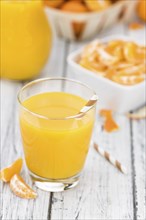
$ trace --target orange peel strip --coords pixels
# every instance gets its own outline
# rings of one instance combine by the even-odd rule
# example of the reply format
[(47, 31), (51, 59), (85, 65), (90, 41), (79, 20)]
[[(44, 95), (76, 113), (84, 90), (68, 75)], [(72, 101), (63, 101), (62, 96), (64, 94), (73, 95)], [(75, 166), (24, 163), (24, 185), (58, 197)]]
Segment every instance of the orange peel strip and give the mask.
[(29, 199), (33, 199), (37, 197), (37, 193), (26, 184), (21, 176), (17, 174), (15, 174), (10, 181), (10, 188), (15, 195), (22, 198)]
[(18, 159), (11, 164), (10, 166), (5, 168), (0, 171), (0, 179), (5, 182), (9, 182), (11, 179), (15, 174), (19, 174), (22, 168), (23, 161), (22, 158), (20, 158)]
[(115, 121), (114, 120), (112, 116), (112, 111), (110, 110), (104, 110), (104, 109), (100, 111), (100, 115), (105, 118), (104, 126), (104, 130), (108, 131), (106, 132), (111, 132), (116, 131), (120, 128), (119, 127)]

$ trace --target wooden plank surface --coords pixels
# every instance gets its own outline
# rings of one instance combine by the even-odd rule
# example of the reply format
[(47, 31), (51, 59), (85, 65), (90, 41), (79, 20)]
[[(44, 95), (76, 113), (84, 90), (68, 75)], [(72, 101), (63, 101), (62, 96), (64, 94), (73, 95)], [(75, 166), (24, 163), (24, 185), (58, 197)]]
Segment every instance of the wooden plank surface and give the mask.
[[(90, 154), (87, 161), (85, 171), (81, 179), (80, 186), (75, 190), (69, 192), (63, 193), (54, 193), (53, 198), (55, 202), (52, 205), (52, 211), (51, 215), (52, 219), (108, 219), (133, 219), (133, 199), (132, 192), (131, 151), (131, 140), (130, 133), (129, 120), (124, 117), (126, 116), (116, 116), (121, 128), (119, 132), (110, 135), (105, 132), (103, 132), (101, 123), (97, 123), (97, 131), (95, 134), (95, 138), (100, 146), (106, 149), (111, 151), (116, 157), (121, 159), (125, 163), (129, 169), (129, 173), (127, 177), (121, 174), (102, 159), (96, 153), (91, 147)], [(118, 27), (114, 27), (112, 30), (108, 30), (107, 33), (100, 34), (101, 39), (105, 35), (117, 33), (121, 34), (125, 32), (125, 28), (122, 24)], [(87, 43), (85, 41), (81, 44), (75, 42), (70, 44), (69, 49), (69, 53)], [(68, 67), (66, 76), (73, 78), (75, 77), (70, 73), (70, 69)]]
[[(36, 200), (29, 201), (18, 198), (11, 193), (8, 185), (1, 183), (0, 206), (0, 219), (5, 220), (27, 219), (56, 220), (60, 219), (63, 220), (81, 219), (110, 220), (145, 220), (146, 216), (145, 209), (145, 167), (145, 155), (146, 149), (144, 136), (145, 130), (145, 120), (131, 122), (125, 115), (120, 115), (116, 114), (115, 117), (120, 126), (120, 130), (112, 134), (108, 134), (103, 130), (102, 121), (97, 115), (97, 126), (94, 134), (94, 138), (100, 146), (109, 151), (125, 165), (128, 169), (128, 175), (122, 174), (109, 164), (100, 156), (96, 153), (92, 146), (91, 147), (83, 174), (79, 186), (72, 190), (61, 193), (49, 193), (36, 189), (39, 196)], [(23, 154), (22, 151), (20, 135), (18, 123), (18, 107), (16, 103), (17, 92), (22, 87), (22, 83), (6, 81), (2, 79), (1, 84), (1, 167), (4, 167), (15, 159)], [(70, 43), (59, 39), (55, 39), (53, 50), (50, 60), (42, 72), (40, 77), (55, 76), (65, 76), (70, 77), (70, 70), (67, 65), (66, 60), (67, 54), (87, 43), (85, 42)], [(128, 30), (125, 26), (121, 24), (104, 32), (99, 35), (101, 38), (110, 34), (124, 34), (136, 37), (145, 35), (143, 32), (136, 34)], [(25, 168), (22, 174), (29, 184), (33, 185), (29, 179)]]
[(146, 134), (146, 122), (145, 120), (141, 120), (139, 121), (131, 121), (131, 126), (132, 146), (132, 150), (133, 170), (133, 190), (134, 198), (135, 216), (136, 216), (138, 220), (141, 220), (146, 219), (146, 212), (145, 208), (146, 206), (146, 144), (145, 146), (146, 142), (144, 137)]
[(53, 203), (52, 208), (52, 219), (118, 219), (133, 219), (133, 198), (132, 193), (131, 158), (131, 152), (130, 133), (129, 120), (124, 116), (117, 116), (117, 120), (121, 128), (120, 131), (110, 135), (103, 131), (102, 127), (102, 123), (97, 118), (97, 128), (95, 134), (95, 139), (101, 147), (110, 151), (114, 155), (122, 161), (127, 167), (129, 172), (127, 176), (122, 174), (109, 164), (95, 152), (92, 146), (90, 151), (86, 165), (80, 184), (77, 188), (65, 193), (54, 193), (53, 198), (55, 202)]

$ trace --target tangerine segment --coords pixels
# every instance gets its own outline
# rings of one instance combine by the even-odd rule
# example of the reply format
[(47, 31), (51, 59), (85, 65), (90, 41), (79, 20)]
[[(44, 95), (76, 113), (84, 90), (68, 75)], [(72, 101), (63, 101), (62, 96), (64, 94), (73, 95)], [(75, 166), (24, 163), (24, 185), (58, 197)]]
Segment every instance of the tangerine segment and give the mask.
[(10, 188), (15, 195), (22, 198), (29, 199), (33, 199), (37, 197), (37, 193), (28, 186), (24, 181), (20, 175), (16, 174), (15, 174), (10, 181)]
[(105, 70), (104, 66), (102, 64), (94, 62), (91, 62), (87, 59), (83, 59), (85, 60), (81, 60), (80, 65), (89, 70), (96, 72), (100, 75), (105, 76), (106, 73)]
[(126, 42), (123, 49), (124, 51), (125, 60), (129, 62), (135, 63), (139, 62), (143, 62), (145, 59), (145, 48), (143, 48), (132, 42)]
[(123, 43), (124, 45), (123, 41), (119, 40), (114, 40), (109, 42), (108, 43), (106, 49), (107, 52), (116, 57), (118, 57), (119, 61), (123, 59), (124, 58), (123, 55), (124, 57), (123, 52), (123, 48), (122, 50), (123, 46)]
[(114, 120), (112, 116), (112, 111), (110, 110), (104, 110), (104, 109), (100, 111), (100, 115), (105, 118), (104, 127), (104, 128), (107, 132), (111, 132), (115, 131), (119, 129), (119, 127), (115, 121)]
[(18, 159), (11, 164), (10, 166), (5, 168), (0, 171), (0, 179), (5, 182), (9, 182), (14, 175), (15, 174), (19, 174), (22, 168), (22, 164), (23, 164), (22, 158), (20, 158)]
[(129, 86), (137, 84), (145, 80), (146, 67), (145, 63), (146, 53), (146, 47), (142, 46), (139, 45), (133, 42), (127, 41), (117, 40), (113, 40), (106, 43), (101, 43), (97, 40), (95, 40), (85, 47), (82, 53), (81, 54), (81, 58), (79, 62), (80, 65), (89, 70), (97, 74), (102, 77), (105, 77), (119, 84), (126, 85), (124, 86)]
[(115, 64), (118, 63), (119, 59), (117, 56), (114, 56), (110, 54), (105, 50), (104, 46), (99, 46), (98, 49), (99, 58), (99, 62), (100, 62), (106, 66), (110, 66)]

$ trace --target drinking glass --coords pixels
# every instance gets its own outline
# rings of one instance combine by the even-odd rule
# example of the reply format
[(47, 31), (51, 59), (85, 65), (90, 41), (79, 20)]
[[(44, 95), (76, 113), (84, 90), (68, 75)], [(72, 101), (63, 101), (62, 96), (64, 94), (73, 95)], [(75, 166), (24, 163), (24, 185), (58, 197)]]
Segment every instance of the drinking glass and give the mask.
[(79, 117), (76, 117), (80, 110), (94, 94), (94, 91), (87, 86), (77, 81), (65, 78), (45, 78), (33, 81), (24, 86), (20, 91), (18, 95), (18, 99), (20, 106), (19, 111), (20, 127), (25, 158), (26, 164), (30, 175), (36, 186), (44, 190), (54, 192), (64, 191), (78, 185), (80, 175), (84, 165), (89, 148), (95, 119), (96, 103), (86, 113)]

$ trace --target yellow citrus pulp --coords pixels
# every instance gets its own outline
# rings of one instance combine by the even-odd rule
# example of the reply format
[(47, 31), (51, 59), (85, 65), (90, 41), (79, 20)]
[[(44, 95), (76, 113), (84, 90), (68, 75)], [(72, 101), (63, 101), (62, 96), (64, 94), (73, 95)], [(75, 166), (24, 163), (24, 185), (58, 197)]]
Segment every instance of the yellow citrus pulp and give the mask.
[(9, 182), (13, 176), (15, 174), (19, 174), (21, 170), (23, 161), (22, 160), (20, 157), (19, 159), (18, 159), (11, 164), (10, 166), (5, 168), (0, 171), (0, 179), (4, 181), (5, 182)]
[[(30, 171), (37, 175), (41, 177), (53, 179), (62, 179), (70, 177), (75, 175), (79, 173), (83, 167), (88, 150), (94, 122), (94, 109), (90, 110), (85, 116), (80, 119), (71, 119), (63, 120), (58, 118), (64, 118), (69, 116), (76, 115), (85, 104), (86, 100), (74, 95), (66, 93), (60, 92), (52, 92), (50, 93), (44, 93), (33, 96), (24, 101), (23, 105), (28, 109), (47, 118), (42, 118), (22, 109), (20, 113), (20, 119), (21, 131), (23, 143), (26, 162), (28, 167)], [(54, 117), (58, 120), (53, 120)]]
[(11, 178), (10, 183), (10, 188), (15, 195), (22, 198), (29, 199), (33, 199), (37, 197), (37, 193), (33, 190), (26, 184), (21, 176), (17, 174), (16, 174)]

